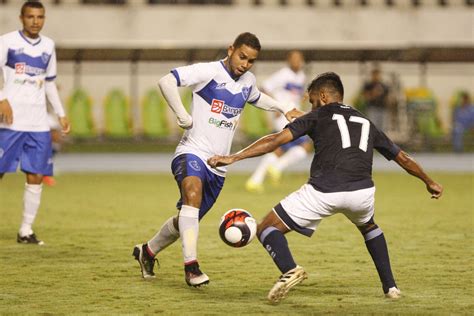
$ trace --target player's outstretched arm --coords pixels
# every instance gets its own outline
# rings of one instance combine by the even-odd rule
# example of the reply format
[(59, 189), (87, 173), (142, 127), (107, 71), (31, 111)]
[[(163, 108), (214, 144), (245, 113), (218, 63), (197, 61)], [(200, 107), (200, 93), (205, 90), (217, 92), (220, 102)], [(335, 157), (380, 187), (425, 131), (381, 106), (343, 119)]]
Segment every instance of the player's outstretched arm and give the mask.
[(292, 106), (287, 104), (283, 104), (278, 102), (274, 99), (262, 92), (258, 101), (253, 105), (264, 110), (271, 111), (277, 111), (285, 115), (285, 116), (290, 122), (297, 118), (297, 117), (301, 116), (305, 113), (299, 110), (298, 110)]
[(404, 169), (409, 173), (423, 181), (426, 185), (426, 187), (432, 198), (438, 199), (442, 195), (443, 189), (442, 185), (439, 184), (434, 181), (425, 173), (420, 165), (412, 158), (405, 152), (402, 149), (395, 158), (395, 161)]
[(211, 167), (215, 168), (216, 167), (228, 165), (243, 159), (259, 156), (273, 151), (280, 146), (289, 142), (293, 140), (293, 136), (289, 129), (285, 127), (281, 132), (268, 135), (264, 136), (247, 147), (236, 153), (228, 156), (220, 156), (216, 155), (208, 159), (208, 163)]
[(177, 117), (177, 122), (180, 127), (184, 129), (188, 129), (192, 127), (193, 120), (190, 114), (186, 110), (182, 102), (178, 89), (178, 84), (176, 78), (171, 73), (166, 75), (159, 80), (158, 85), (169, 106)]

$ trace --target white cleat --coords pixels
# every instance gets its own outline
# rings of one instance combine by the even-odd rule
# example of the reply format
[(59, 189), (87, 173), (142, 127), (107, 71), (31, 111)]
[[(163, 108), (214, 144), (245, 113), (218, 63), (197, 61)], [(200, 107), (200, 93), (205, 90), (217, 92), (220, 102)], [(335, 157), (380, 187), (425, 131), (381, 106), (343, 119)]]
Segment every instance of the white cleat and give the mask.
[(393, 287), (389, 289), (387, 293), (385, 293), (385, 297), (391, 299), (399, 299), (401, 296), (401, 292), (397, 287)]
[(270, 291), (267, 297), (270, 302), (275, 304), (278, 303), (285, 298), (289, 290), (293, 287), (300, 283), (305, 279), (307, 279), (308, 275), (301, 266), (297, 266), (297, 267), (291, 270), (280, 276), (278, 280)]

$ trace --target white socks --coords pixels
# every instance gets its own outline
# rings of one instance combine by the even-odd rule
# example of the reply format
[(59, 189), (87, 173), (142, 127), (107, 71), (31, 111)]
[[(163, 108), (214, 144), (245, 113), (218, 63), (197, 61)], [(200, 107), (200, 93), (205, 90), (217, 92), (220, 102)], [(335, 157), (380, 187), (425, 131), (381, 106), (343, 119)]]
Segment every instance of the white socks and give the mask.
[(301, 146), (295, 146), (291, 148), (280, 157), (276, 163), (275, 162), (274, 168), (279, 171), (282, 171), (290, 165), (295, 163), (305, 158), (308, 154), (306, 150)]
[(254, 172), (251, 176), (249, 180), (250, 181), (256, 184), (260, 184), (264, 181), (266, 173), (268, 167), (278, 161), (278, 156), (272, 152), (265, 155), (262, 159)]
[(162, 226), (159, 231), (147, 244), (150, 251), (155, 255), (176, 241), (180, 237), (178, 230), (174, 226), (173, 222), (176, 218), (176, 216), (173, 216), (166, 221)]
[(24, 237), (33, 233), (32, 229), (32, 225), (34, 221), (38, 211), (40, 204), (42, 189), (42, 184), (37, 185), (33, 184), (29, 184), (25, 183), (24, 200), (24, 205), (23, 220), (19, 232), (20, 236)]
[(182, 243), (182, 247), (184, 260), (184, 264), (189, 263), (197, 260), (197, 242), (199, 230), (199, 209), (188, 205), (182, 205), (178, 220), (179, 228), (179, 232)]

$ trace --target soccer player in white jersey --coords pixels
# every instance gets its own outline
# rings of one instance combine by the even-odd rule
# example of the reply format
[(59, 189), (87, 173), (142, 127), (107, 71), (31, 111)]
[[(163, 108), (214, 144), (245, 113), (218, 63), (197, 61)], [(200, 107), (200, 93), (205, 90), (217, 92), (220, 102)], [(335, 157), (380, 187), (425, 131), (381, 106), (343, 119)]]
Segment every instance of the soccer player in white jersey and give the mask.
[[(228, 154), (241, 112), (247, 102), (265, 110), (277, 111), (284, 114), (289, 121), (299, 116), (303, 113), (288, 104), (281, 104), (258, 90), (255, 77), (249, 70), (256, 60), (261, 48), (258, 38), (252, 33), (241, 33), (227, 50), (227, 57), (219, 61), (195, 64), (173, 69), (170, 73), (159, 80), (159, 86), (169, 105), (176, 115), (178, 125), (186, 130), (177, 147), (172, 164), (172, 171), (181, 193), (181, 197), (177, 203), (178, 215), (170, 217), (163, 225), (158, 233), (146, 243), (135, 246), (133, 254), (140, 265), (143, 278), (154, 278), (153, 269), (156, 255), (179, 238), (181, 238), (184, 261), (185, 280), (188, 285), (196, 287), (210, 282), (208, 276), (201, 271), (197, 259), (197, 246), (199, 221), (209, 210), (216, 200), (224, 184), (226, 168), (212, 169), (206, 162), (210, 156)], [(184, 109), (177, 87), (191, 87), (193, 94), (191, 115)]]
[(24, 201), (23, 220), (17, 236), (18, 243), (43, 245), (42, 241), (38, 239), (32, 229), (32, 225), (39, 209), (41, 197), (43, 176), (53, 174), (51, 140), (47, 116), (46, 99), (47, 97), (59, 118), (63, 133), (68, 133), (70, 129), (69, 123), (60, 100), (54, 80), (56, 76), (56, 60), (54, 43), (51, 39), (39, 34), (45, 22), (45, 9), (40, 2), (25, 2), (21, 9), (20, 20), (23, 26), (22, 30), (9, 33), (0, 36), (0, 66), (3, 70), (4, 78), (4, 85), (0, 93), (0, 180), (6, 172), (16, 172), (19, 162), (22, 170), (26, 175), (26, 181), (24, 193)]
[(323, 219), (338, 213), (344, 214), (360, 231), (379, 275), (383, 291), (387, 298), (398, 299), (401, 295), (392, 272), (387, 245), (383, 232), (374, 220), (375, 187), (372, 178), (372, 167), (374, 148), (388, 160), (393, 160), (410, 174), (422, 180), (432, 198), (438, 199), (442, 195), (443, 187), (428, 176), (417, 162), (412, 159), (371, 122), (355, 109), (343, 104), (344, 88), (340, 77), (331, 71), (317, 76), (308, 87), (309, 100), (312, 105), (312, 111), (288, 124), (281, 132), (265, 136), (239, 152), (228, 156), (216, 156), (209, 159), (208, 163), (214, 167), (225, 166), (240, 160), (261, 155), (270, 151), (303, 135), (309, 135), (316, 146), (308, 183), (279, 202), (257, 226), (257, 236), (282, 274), (268, 294), (268, 299), (273, 303), (277, 303), (286, 297), (289, 290), (307, 278), (305, 270), (295, 262), (284, 235), (292, 230), (310, 237)]
[[(308, 136), (303, 136), (276, 149), (274, 152), (266, 154), (262, 159), (254, 172), (245, 184), (246, 189), (251, 192), (261, 193), (264, 189), (263, 184), (267, 172), (275, 182), (279, 181), (283, 170), (292, 165), (305, 158), (312, 149), (312, 143)], [(287, 58), (287, 65), (270, 76), (263, 84), (263, 91), (271, 96), (280, 102), (291, 104), (297, 108), (300, 108), (304, 95), (305, 75), (303, 70), (304, 62), (304, 57), (301, 51), (293, 50), (288, 53)], [(281, 131), (288, 123), (285, 117), (276, 112), (273, 122), (273, 128), (275, 132)]]

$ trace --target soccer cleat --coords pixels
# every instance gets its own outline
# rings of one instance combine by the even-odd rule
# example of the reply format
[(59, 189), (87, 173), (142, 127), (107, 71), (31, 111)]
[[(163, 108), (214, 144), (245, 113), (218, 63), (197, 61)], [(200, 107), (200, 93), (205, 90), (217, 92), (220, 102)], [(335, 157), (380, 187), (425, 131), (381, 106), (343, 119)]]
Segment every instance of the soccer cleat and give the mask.
[(267, 171), (271, 179), (274, 184), (279, 184), (282, 177), (282, 172), (274, 167), (273, 166), (269, 166), (267, 169)]
[(385, 297), (391, 299), (399, 299), (401, 296), (401, 291), (396, 287), (392, 287), (387, 291), (389, 292), (385, 293)]
[(44, 245), (44, 242), (38, 239), (34, 233), (30, 234), (31, 235), (21, 236), (18, 232), (17, 237), (17, 242), (23, 244), (28, 244), (41, 245), (39, 246)]
[(188, 265), (185, 265), (185, 279), (186, 283), (190, 286), (197, 287), (208, 284), (209, 282), (209, 277), (199, 269), (199, 264), (196, 262), (193, 263)]
[(264, 192), (264, 188), (262, 184), (254, 182), (255, 181), (249, 180), (248, 180), (245, 185), (245, 189), (249, 192), (254, 193), (262, 193)]
[(285, 298), (289, 290), (293, 287), (300, 283), (305, 279), (307, 279), (308, 275), (301, 266), (298, 266), (293, 269), (280, 276), (280, 277), (276, 283), (272, 288), (267, 296), (268, 300), (272, 303), (278, 303)]
[(133, 255), (140, 265), (142, 276), (145, 279), (150, 279), (155, 278), (155, 274), (153, 271), (155, 263), (156, 262), (159, 266), (158, 260), (155, 258), (150, 256), (146, 250), (147, 244), (139, 244), (134, 247), (133, 251)]

